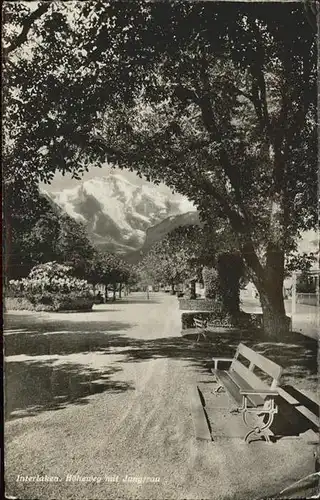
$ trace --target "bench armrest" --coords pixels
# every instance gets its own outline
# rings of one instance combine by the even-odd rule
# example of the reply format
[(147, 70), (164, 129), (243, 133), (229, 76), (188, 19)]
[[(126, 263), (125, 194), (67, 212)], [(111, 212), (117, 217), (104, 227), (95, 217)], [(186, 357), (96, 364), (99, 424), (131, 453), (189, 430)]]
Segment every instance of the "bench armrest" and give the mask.
[(277, 390), (267, 389), (250, 389), (246, 390), (240, 390), (240, 394), (243, 395), (271, 395), (275, 396), (279, 395), (279, 392)]
[(218, 366), (218, 363), (221, 362), (230, 362), (230, 363), (232, 362), (234, 358), (217, 358), (213, 357), (212, 360), (213, 362), (214, 360), (214, 370), (217, 370)]

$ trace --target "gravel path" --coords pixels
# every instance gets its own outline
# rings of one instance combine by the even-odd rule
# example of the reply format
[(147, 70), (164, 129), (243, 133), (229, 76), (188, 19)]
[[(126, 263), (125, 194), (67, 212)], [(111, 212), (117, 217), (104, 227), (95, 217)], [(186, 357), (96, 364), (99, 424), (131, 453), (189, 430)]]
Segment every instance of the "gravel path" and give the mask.
[(96, 307), (94, 312), (87, 314), (8, 314), (6, 321), (6, 434), (6, 495), (31, 499), (198, 499), (257, 498), (273, 494), (313, 469), (312, 449), (302, 440), (285, 440), (270, 446), (258, 442), (246, 447), (237, 439), (208, 443), (195, 441), (188, 397), (188, 384), (210, 381), (207, 366), (211, 352), (180, 338), (180, 315), (175, 297), (154, 293), (148, 302), (143, 296), (133, 295), (126, 301)]

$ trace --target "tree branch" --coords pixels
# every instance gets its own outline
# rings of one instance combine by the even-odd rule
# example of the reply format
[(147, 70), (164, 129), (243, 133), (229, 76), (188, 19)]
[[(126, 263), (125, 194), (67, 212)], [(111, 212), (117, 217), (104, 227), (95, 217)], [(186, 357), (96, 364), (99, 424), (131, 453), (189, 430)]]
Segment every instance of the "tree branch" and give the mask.
[(243, 219), (239, 213), (231, 207), (229, 202), (215, 187), (212, 183), (205, 179), (201, 179), (197, 176), (194, 180), (199, 184), (199, 188), (204, 189), (206, 193), (214, 198), (219, 204), (223, 209), (222, 213), (228, 217), (231, 225), (235, 232), (242, 234), (246, 233), (247, 229)]
[(240, 191), (239, 186), (240, 177), (235, 166), (231, 164), (228, 154), (223, 144), (222, 135), (217, 125), (211, 101), (210, 94), (211, 89), (207, 72), (207, 68), (208, 64), (204, 56), (202, 62), (201, 75), (201, 79), (203, 87), (203, 91), (202, 96), (198, 99), (197, 103), (200, 107), (202, 115), (203, 122), (207, 130), (212, 141), (219, 143), (219, 159), (220, 163), (223, 168), (225, 173), (229, 179), (232, 187), (234, 191), (236, 200), (242, 212), (248, 226), (250, 223), (250, 219), (243, 202), (243, 198)]
[(264, 74), (262, 67), (264, 63), (264, 44), (261, 38), (261, 33), (254, 19), (250, 24), (251, 29), (255, 36), (257, 41), (257, 47), (253, 54), (252, 62), (249, 66), (249, 71), (252, 77), (252, 94), (254, 98), (256, 114), (260, 122), (261, 130), (266, 133), (270, 143), (272, 139), (271, 134), (270, 120), (268, 108), (266, 86)]
[(39, 19), (42, 15), (48, 11), (51, 6), (52, 2), (43, 3), (25, 19), (22, 23), (23, 28), (19, 35), (15, 39), (8, 47), (4, 49), (6, 55), (15, 50), (27, 41), (28, 34), (32, 27), (35, 21)]

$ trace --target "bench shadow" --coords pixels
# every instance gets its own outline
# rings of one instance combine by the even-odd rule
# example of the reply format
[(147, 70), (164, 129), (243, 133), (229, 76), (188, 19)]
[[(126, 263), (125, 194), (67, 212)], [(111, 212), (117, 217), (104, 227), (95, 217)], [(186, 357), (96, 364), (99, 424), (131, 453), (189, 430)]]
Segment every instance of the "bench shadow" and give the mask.
[(271, 429), (274, 435), (271, 439), (273, 441), (277, 441), (284, 437), (293, 436), (297, 436), (311, 430), (318, 434), (319, 430), (317, 426), (306, 418), (298, 411), (297, 406), (303, 406), (310, 410), (315, 415), (319, 415), (319, 405), (297, 389), (291, 385), (281, 385), (281, 388), (296, 399), (298, 403), (295, 405), (290, 404), (279, 395), (275, 400), (278, 406), (278, 414), (276, 414), (274, 421), (271, 427)]

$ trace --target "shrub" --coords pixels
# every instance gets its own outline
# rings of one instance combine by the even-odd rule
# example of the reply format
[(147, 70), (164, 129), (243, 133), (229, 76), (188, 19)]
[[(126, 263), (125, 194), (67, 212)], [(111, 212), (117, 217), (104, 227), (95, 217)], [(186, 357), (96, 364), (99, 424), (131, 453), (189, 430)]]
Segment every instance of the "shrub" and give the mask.
[(29, 300), (34, 306), (35, 310), (62, 311), (60, 310), (88, 310), (92, 308), (94, 301), (94, 297), (87, 293), (71, 292), (67, 294), (63, 293), (56, 293), (52, 294), (48, 293), (40, 294), (29, 295)]
[(55, 295), (49, 292), (47, 292), (39, 293), (28, 290), (25, 294), (26, 298), (33, 304), (36, 304), (40, 303), (46, 305), (53, 305), (54, 297)]
[(7, 296), (4, 303), (5, 305), (5, 309), (6, 311), (15, 310), (30, 310), (28, 311), (35, 310), (34, 306), (27, 298), (23, 297), (17, 297)]
[(220, 293), (219, 280), (218, 273), (216, 269), (207, 267), (204, 267), (202, 271), (203, 283), (204, 283), (205, 291), (205, 297), (211, 299), (219, 299), (221, 295)]
[(63, 294), (59, 294), (55, 297), (53, 303), (56, 311), (69, 310), (91, 310), (95, 299), (91, 296), (83, 294), (81, 297), (78, 293), (71, 293), (67, 295)]
[(200, 298), (196, 299), (190, 299), (183, 297), (184, 298), (179, 298), (179, 309), (181, 310), (208, 311), (221, 311), (221, 303), (215, 300), (209, 299), (204, 299)]
[(68, 294), (73, 291), (81, 292), (87, 292), (92, 291), (92, 286), (85, 280), (72, 276), (72, 268), (55, 262), (48, 262), (48, 263), (35, 266), (30, 272), (28, 277), (20, 280), (11, 280), (9, 283), (9, 287), (10, 293), (19, 294), (23, 292), (26, 294), (41, 294), (47, 292), (51, 293), (56, 292)]
[(10, 294), (21, 296), (29, 302), (28, 309), (30, 309), (30, 303), (33, 310), (57, 311), (62, 310), (88, 310), (92, 308), (94, 301), (91, 285), (85, 280), (79, 279), (72, 276), (72, 268), (55, 262), (49, 262), (34, 267), (30, 272), (28, 277), (21, 280), (13, 280), (9, 282), (9, 288)]
[(32, 302), (25, 297), (8, 297), (5, 301), (5, 307), (7, 311), (14, 310), (46, 311), (48, 312), (69, 311), (88, 311), (92, 309), (94, 299), (92, 296), (88, 297), (80, 297), (76, 294), (64, 295), (66, 294), (58, 294), (50, 296), (50, 301), (48, 296), (42, 296), (34, 297)]
[(255, 329), (261, 325), (261, 319), (260, 321), (254, 316), (262, 316), (260, 315), (252, 315), (248, 313), (241, 312), (237, 317), (231, 316), (231, 315), (220, 310), (220, 314), (218, 311), (212, 312), (208, 311), (188, 312), (182, 314), (181, 317), (182, 325), (182, 329), (194, 328), (194, 319), (196, 318), (208, 321), (208, 326), (217, 327), (235, 327), (241, 329)]
[[(208, 327), (231, 327), (238, 328), (242, 330), (252, 330), (263, 329), (263, 314), (247, 313), (241, 311), (237, 316), (231, 315), (222, 311), (218, 312), (204, 311), (195, 311), (193, 312), (186, 312), (181, 314), (182, 329), (194, 328), (194, 318), (208, 321)], [(291, 318), (287, 317), (288, 325), (290, 328)]]

